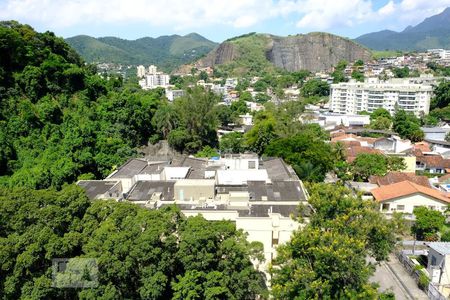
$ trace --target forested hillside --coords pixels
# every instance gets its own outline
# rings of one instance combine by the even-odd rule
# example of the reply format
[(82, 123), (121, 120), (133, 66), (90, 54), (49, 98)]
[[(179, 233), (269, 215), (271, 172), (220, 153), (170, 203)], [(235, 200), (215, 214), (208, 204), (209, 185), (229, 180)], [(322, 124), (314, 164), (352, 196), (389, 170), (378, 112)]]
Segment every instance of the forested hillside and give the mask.
[(142, 64), (147, 65), (154, 64), (163, 69), (169, 71), (185, 63), (189, 63), (210, 52), (217, 44), (195, 33), (192, 33), (184, 36), (175, 35), (165, 36), (161, 36), (157, 38), (146, 37), (135, 40), (128, 40), (115, 37), (108, 37), (96, 38), (84, 35), (76, 36), (66, 39), (66, 42), (76, 50), (87, 62), (94, 63), (100, 62), (137, 65)]
[(53, 33), (37, 33), (31, 27), (13, 22), (1, 22), (0, 27), (0, 175), (0, 182), (4, 185), (35, 188), (60, 187), (65, 183), (73, 182), (80, 176), (86, 178), (99, 178), (108, 174), (114, 166), (119, 165), (135, 153), (135, 147), (147, 143), (149, 137), (155, 133), (150, 121), (155, 111), (164, 100), (161, 91), (144, 92), (133, 86), (124, 87), (121, 78), (111, 78), (107, 80), (96, 75), (92, 67), (84, 64), (81, 58), (60, 38), (55, 37)]

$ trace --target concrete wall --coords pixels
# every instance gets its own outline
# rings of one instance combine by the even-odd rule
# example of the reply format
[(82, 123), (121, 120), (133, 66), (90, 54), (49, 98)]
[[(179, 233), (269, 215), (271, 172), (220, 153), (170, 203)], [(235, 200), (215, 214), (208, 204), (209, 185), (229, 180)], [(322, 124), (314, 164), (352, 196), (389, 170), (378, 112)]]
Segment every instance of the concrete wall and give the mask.
[[(439, 211), (444, 212), (447, 206), (447, 204), (425, 195), (418, 193), (405, 197), (401, 197), (393, 200), (381, 202), (380, 205), (380, 211), (387, 213), (392, 213), (395, 211), (410, 214), (412, 214), (415, 206), (423, 206), (427, 207), (434, 206), (434, 209)], [(386, 211), (382, 210), (383, 204), (389, 204), (389, 209)], [(404, 209), (402, 210), (398, 209), (398, 205), (403, 205)]]
[(175, 183), (174, 188), (174, 195), (175, 201), (186, 201), (204, 199), (213, 199), (215, 194), (215, 189), (214, 180), (200, 180), (188, 179), (186, 180), (179, 180)]

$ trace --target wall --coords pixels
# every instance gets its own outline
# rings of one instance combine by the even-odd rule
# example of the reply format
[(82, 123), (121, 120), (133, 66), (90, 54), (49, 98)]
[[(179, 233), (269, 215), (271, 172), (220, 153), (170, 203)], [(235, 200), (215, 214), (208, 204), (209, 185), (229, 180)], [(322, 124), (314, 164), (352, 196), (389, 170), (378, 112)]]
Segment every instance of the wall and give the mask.
[[(411, 214), (413, 213), (414, 206), (424, 206), (428, 207), (434, 205), (436, 210), (445, 211), (447, 204), (440, 201), (434, 199), (428, 196), (418, 193), (405, 197), (401, 197), (394, 200), (381, 202), (380, 205), (380, 210), (382, 210), (382, 204), (386, 204), (389, 203), (390, 205), (389, 211), (381, 211), (387, 213), (391, 213), (395, 211)], [(396, 210), (397, 205), (404, 205), (404, 210)]]
[(214, 180), (205, 180), (179, 180), (175, 183), (174, 188), (174, 197), (176, 201), (180, 201), (199, 200), (200, 198), (209, 199), (213, 199), (215, 194), (214, 184)]

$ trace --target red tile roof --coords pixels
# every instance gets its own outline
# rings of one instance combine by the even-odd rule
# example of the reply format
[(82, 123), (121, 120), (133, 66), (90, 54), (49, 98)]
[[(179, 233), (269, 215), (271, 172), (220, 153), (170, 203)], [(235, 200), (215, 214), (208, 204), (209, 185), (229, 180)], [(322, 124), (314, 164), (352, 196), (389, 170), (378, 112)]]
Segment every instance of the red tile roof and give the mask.
[(431, 187), (430, 183), (427, 177), (425, 176), (418, 176), (414, 174), (416, 173), (396, 172), (390, 172), (383, 176), (370, 176), (369, 181), (371, 183), (377, 184), (380, 186), (388, 185), (404, 181), (406, 180), (427, 187)]
[(423, 142), (418, 142), (414, 144), (414, 149), (420, 150), (422, 152), (431, 152), (431, 150), (429, 144), (429, 143), (422, 141)]
[(379, 187), (371, 191), (372, 194), (377, 201), (381, 202), (394, 199), (401, 197), (408, 196), (419, 193), (429, 196), (441, 202), (450, 203), (450, 199), (444, 195), (444, 194), (437, 190), (419, 185), (409, 181), (403, 181), (393, 184)]

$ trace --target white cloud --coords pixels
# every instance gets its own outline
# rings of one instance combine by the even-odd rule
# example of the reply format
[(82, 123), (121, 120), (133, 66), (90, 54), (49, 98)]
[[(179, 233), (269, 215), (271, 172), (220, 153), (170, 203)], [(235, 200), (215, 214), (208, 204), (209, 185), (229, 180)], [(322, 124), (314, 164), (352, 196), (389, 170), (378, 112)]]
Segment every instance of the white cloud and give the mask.
[(60, 0), (0, 0), (0, 19), (14, 19), (32, 24), (39, 23), (53, 30), (79, 25), (106, 24), (146, 23), (151, 26), (164, 27), (178, 31), (182, 31), (220, 25), (236, 28), (247, 28), (275, 18), (296, 18), (296, 27), (307, 30), (328, 30), (352, 27), (367, 23), (377, 23), (384, 25), (398, 26), (418, 23), (425, 17), (439, 12), (450, 4), (450, 0), (403, 0), (396, 2), (389, 0), (384, 6), (377, 10), (373, 9), (372, 0), (210, 0)]
[(296, 1), (297, 7), (296, 9), (298, 13), (303, 15), (297, 23), (297, 27), (302, 28), (325, 30), (337, 27), (349, 27), (365, 22), (372, 13), (372, 3), (368, 0), (348, 0), (344, 1), (328, 0), (306, 0), (304, 1)]
[(416, 25), (421, 22), (427, 17), (437, 14), (443, 11), (446, 7), (450, 6), (450, 0), (404, 0), (397, 2), (390, 0), (385, 6), (378, 10), (377, 15), (380, 21), (385, 21), (385, 26), (389, 27), (393, 29), (401, 30), (408, 25)]
[(238, 28), (251, 26), (272, 16), (271, 10), (277, 5), (271, 0), (230, 0), (226, 1), (218, 0), (193, 0), (189, 1), (183, 0), (161, 0), (157, 1), (143, 0), (130, 0), (126, 1), (120, 0), (66, 0), (6, 0), (0, 7), (0, 19), (14, 19), (39, 22), (54, 27), (67, 27), (83, 23), (96, 23), (101, 22), (105, 23), (124, 22), (146, 22), (155, 26), (168, 26), (174, 28), (196, 28), (216, 24), (227, 24)]

